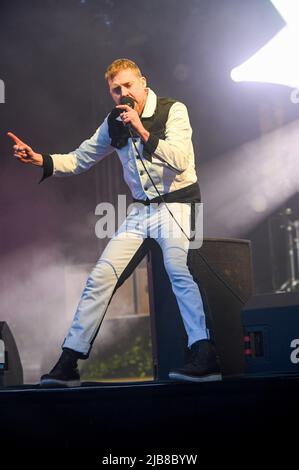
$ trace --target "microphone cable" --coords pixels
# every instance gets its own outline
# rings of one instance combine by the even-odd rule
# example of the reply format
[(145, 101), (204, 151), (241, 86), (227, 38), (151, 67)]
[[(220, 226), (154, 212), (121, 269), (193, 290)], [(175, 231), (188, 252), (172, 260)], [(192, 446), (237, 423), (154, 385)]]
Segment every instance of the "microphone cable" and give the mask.
[[(175, 217), (169, 208), (163, 196), (159, 191), (154, 182), (145, 164), (137, 146), (136, 147), (135, 138), (132, 132), (131, 125), (129, 125), (128, 128), (135, 150), (142, 164), (144, 169), (146, 172), (158, 195), (164, 203), (168, 211), (175, 221), (190, 243), (193, 239), (188, 236)], [(202, 260), (208, 268), (216, 277), (233, 295), (243, 306), (247, 302), (235, 291), (221, 275), (217, 273), (207, 260), (200, 252), (198, 249), (198, 254)]]
[[(134, 147), (137, 154), (142, 164), (144, 169), (157, 193), (161, 200), (165, 205), (169, 213), (176, 223), (189, 242), (191, 242), (192, 238), (188, 236), (175, 217), (169, 208), (167, 203), (154, 182), (145, 164), (137, 146), (135, 140), (132, 130), (131, 124), (129, 124), (125, 126), (127, 127)], [(207, 267), (212, 273), (231, 293), (243, 306), (246, 302), (231, 286), (221, 275), (217, 273), (207, 260), (200, 252), (198, 249), (198, 254)], [(120, 104), (126, 104), (134, 109), (134, 101), (129, 97), (124, 97), (120, 99)]]

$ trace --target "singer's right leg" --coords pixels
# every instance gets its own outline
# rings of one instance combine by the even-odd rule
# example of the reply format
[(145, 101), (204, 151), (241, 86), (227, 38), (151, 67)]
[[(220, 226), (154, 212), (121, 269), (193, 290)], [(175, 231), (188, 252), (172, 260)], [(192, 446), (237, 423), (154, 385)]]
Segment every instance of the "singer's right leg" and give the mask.
[(69, 348), (88, 356), (93, 342), (105, 315), (106, 311), (119, 282), (120, 278), (126, 270), (131, 271), (137, 264), (144, 240), (141, 234), (134, 233), (126, 231), (120, 231), (111, 239), (89, 276), (71, 326), (62, 346), (64, 348)]
[(91, 348), (112, 297), (117, 288), (130, 274), (139, 263), (147, 251), (147, 246), (143, 229), (144, 209), (130, 214), (110, 241), (89, 276), (71, 326), (62, 346), (63, 351), (58, 361), (49, 374), (42, 375), (40, 383), (42, 387), (75, 387), (80, 386), (80, 376), (77, 365), (77, 361), (88, 357)]

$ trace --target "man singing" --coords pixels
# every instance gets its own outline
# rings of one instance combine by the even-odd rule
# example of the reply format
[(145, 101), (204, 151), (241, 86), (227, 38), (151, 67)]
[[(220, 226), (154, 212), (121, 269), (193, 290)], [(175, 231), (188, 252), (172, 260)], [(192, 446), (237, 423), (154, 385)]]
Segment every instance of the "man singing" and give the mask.
[[(62, 354), (53, 369), (41, 378), (41, 387), (71, 387), (80, 386), (80, 377), (77, 365), (78, 359), (87, 359), (111, 299), (121, 280), (135, 267), (147, 237), (154, 238), (162, 248), (164, 263), (177, 301), (188, 338), (189, 358), (184, 367), (169, 372), (169, 377), (176, 380), (203, 381), (221, 379), (218, 357), (209, 335), (200, 291), (187, 266), (187, 256), (190, 242), (191, 224), (191, 203), (200, 202), (200, 193), (195, 168), (191, 129), (186, 105), (169, 98), (160, 98), (149, 88), (137, 65), (129, 59), (117, 59), (107, 69), (105, 75), (111, 96), (116, 106), (104, 120), (92, 137), (86, 140), (75, 150), (67, 154), (39, 154), (11, 133), (7, 133), (14, 141), (14, 155), (19, 161), (43, 167), (43, 179), (51, 176), (60, 177), (75, 175), (85, 171), (116, 150), (122, 164), (124, 176), (136, 204), (111, 239), (89, 275), (72, 323), (62, 345)], [(175, 219), (177, 223), (168, 222)], [(177, 224), (180, 229), (178, 236)]]

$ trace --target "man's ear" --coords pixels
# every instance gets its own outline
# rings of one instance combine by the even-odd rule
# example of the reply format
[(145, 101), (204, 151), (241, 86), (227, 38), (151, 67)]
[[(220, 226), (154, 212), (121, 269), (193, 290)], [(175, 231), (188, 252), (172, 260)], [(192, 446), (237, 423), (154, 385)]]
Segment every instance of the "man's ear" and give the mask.
[(146, 78), (143, 76), (141, 78), (141, 82), (142, 82), (144, 89), (147, 85)]

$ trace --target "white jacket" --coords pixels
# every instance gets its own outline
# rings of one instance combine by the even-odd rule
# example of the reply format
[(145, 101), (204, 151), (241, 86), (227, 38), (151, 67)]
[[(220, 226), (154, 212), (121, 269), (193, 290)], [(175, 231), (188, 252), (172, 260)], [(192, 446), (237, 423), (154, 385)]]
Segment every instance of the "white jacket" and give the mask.
[[(143, 157), (143, 144), (140, 138), (136, 138), (136, 145), (151, 176), (160, 193), (165, 194), (189, 186), (197, 181), (195, 167), (193, 146), (191, 138), (192, 132), (186, 106), (180, 102), (175, 102), (170, 108), (165, 130), (165, 140), (159, 139), (158, 144), (152, 155), (152, 162)], [(144, 169), (140, 160), (137, 156), (131, 137), (126, 145), (120, 149), (112, 148), (108, 128), (108, 115), (91, 138), (87, 139), (75, 150), (67, 154), (51, 154), (53, 162), (53, 175), (59, 177), (77, 174), (86, 171), (106, 156), (116, 151), (123, 165), (124, 178), (132, 193), (134, 199), (152, 199), (156, 197), (157, 193)], [(153, 116), (157, 105), (157, 96), (152, 90), (148, 88), (148, 96), (141, 119)]]

